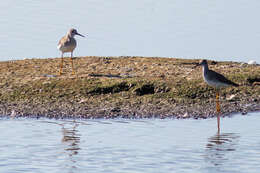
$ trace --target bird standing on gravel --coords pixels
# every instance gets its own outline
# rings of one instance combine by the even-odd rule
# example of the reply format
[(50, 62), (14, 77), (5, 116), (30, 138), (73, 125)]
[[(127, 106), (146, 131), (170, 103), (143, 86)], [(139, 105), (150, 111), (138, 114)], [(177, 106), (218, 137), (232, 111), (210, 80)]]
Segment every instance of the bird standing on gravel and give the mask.
[(214, 87), (216, 90), (216, 107), (218, 115), (217, 119), (218, 123), (218, 133), (220, 130), (220, 119), (219, 115), (220, 111), (219, 96), (219, 92), (220, 88), (224, 87), (235, 86), (235, 87), (239, 86), (239, 85), (231, 81), (226, 78), (221, 74), (218, 73), (214, 71), (209, 69), (208, 64), (206, 60), (202, 60), (199, 64), (200, 65), (203, 67), (203, 77), (205, 82), (210, 86)]
[(67, 52), (71, 52), (71, 58), (70, 58), (72, 66), (72, 74), (76, 74), (75, 73), (73, 65), (73, 52), (77, 45), (76, 41), (74, 37), (76, 35), (80, 35), (78, 36), (86, 37), (82, 35), (77, 32), (77, 30), (72, 28), (73, 29), (70, 29), (66, 35), (62, 37), (58, 44), (57, 48), (62, 52), (61, 59), (60, 69), (59, 74), (60, 75), (62, 74), (63, 62), (63, 54)]

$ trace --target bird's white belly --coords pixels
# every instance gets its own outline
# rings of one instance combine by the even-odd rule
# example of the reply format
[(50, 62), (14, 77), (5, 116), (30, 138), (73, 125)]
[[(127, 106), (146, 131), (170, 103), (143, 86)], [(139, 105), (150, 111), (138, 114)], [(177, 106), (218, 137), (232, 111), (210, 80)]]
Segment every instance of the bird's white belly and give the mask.
[(74, 50), (76, 46), (75, 45), (65, 46), (58, 45), (57, 47), (60, 51), (65, 52), (72, 52)]

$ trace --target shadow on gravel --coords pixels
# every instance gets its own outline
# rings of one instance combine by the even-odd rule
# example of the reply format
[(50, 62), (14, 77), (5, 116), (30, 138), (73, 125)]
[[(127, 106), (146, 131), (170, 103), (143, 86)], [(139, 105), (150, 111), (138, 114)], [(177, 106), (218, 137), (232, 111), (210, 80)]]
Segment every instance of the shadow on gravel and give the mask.
[(130, 84), (126, 82), (120, 82), (122, 83), (113, 84), (115, 85), (107, 86), (97, 87), (88, 92), (88, 94), (97, 95), (101, 94), (118, 93), (123, 91), (127, 91), (131, 88), (135, 86), (135, 84), (131, 84), (130, 82)]

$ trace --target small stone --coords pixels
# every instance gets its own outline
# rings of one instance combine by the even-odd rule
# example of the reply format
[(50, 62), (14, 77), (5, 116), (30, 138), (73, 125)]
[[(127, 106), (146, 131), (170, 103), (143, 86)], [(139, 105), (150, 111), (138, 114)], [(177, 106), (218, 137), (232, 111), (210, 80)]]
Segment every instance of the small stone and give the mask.
[(42, 76), (49, 78), (54, 78), (58, 76), (55, 75), (45, 74)]
[(16, 114), (15, 110), (12, 110), (10, 117), (12, 118), (16, 117), (17, 113)]
[(186, 118), (188, 117), (188, 112), (187, 112), (181, 117)]
[(246, 63), (242, 63), (241, 62), (240, 67), (244, 67), (248, 64)]
[(244, 111), (243, 113), (242, 111), (242, 115), (246, 115), (248, 113)]
[(251, 60), (247, 63), (251, 65), (256, 65), (258, 63), (256, 61), (252, 60)]
[(237, 96), (234, 94), (230, 95), (227, 99), (229, 101), (235, 100), (233, 99)]
[(87, 99), (82, 99), (77, 103), (83, 103), (87, 102)]
[(254, 81), (253, 86), (260, 85), (260, 82), (255, 82)]

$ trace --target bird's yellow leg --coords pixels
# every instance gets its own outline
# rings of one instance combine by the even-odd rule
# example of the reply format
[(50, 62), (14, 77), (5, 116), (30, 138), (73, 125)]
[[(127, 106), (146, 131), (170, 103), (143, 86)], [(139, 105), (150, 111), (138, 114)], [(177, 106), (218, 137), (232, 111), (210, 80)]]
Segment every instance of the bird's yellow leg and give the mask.
[(219, 134), (220, 132), (220, 111), (221, 111), (219, 99), (219, 91), (216, 91), (216, 104), (217, 118), (218, 132)]
[(63, 63), (63, 52), (62, 54), (60, 66), (60, 68), (59, 75), (63, 74), (62, 73)]
[(220, 131), (220, 114), (218, 114), (217, 117), (217, 121), (218, 131), (218, 135)]
[(219, 97), (219, 91), (217, 91), (216, 94), (216, 109), (218, 114), (219, 114), (221, 110), (220, 106)]
[(71, 52), (71, 57), (70, 61), (71, 59), (72, 71), (72, 75), (75, 75), (74, 67), (73, 62), (73, 52)]

